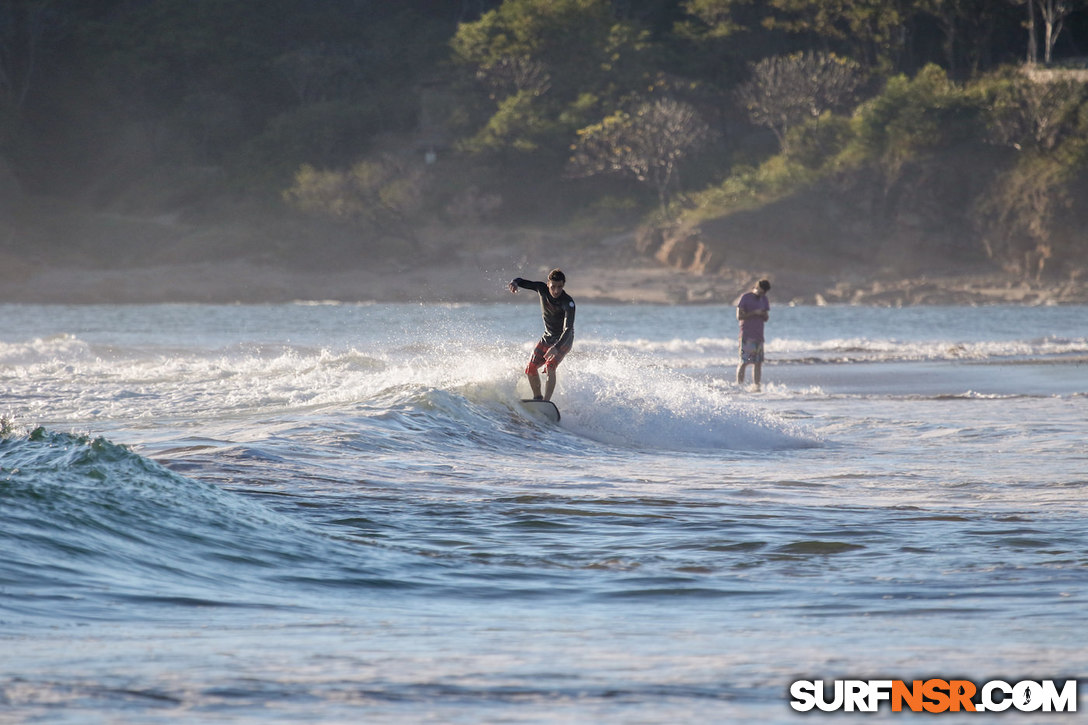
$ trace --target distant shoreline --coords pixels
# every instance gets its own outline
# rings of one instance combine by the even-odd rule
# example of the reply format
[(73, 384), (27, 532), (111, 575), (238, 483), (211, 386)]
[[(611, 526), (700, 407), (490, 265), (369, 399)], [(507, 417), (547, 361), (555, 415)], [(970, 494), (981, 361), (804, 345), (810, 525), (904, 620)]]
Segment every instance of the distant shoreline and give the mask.
[[(464, 303), (500, 301), (510, 296), (503, 284), (515, 275), (544, 277), (540, 270), (522, 267), (484, 269), (465, 263), (413, 267), (386, 265), (330, 271), (289, 269), (283, 266), (235, 260), (219, 263), (207, 262), (114, 269), (91, 269), (55, 266), (9, 270), (0, 284), (0, 303), (59, 304), (146, 304), (169, 303), (254, 304), (302, 301)], [(773, 304), (821, 305), (836, 304), (883, 306), (1019, 304), (1024, 305), (1088, 304), (1088, 288), (1075, 282), (1033, 284), (1005, 275), (969, 275), (848, 283), (832, 280), (805, 280), (784, 270), (771, 292)], [(728, 275), (698, 275), (648, 262), (626, 266), (582, 265), (567, 269), (570, 291), (580, 301), (616, 304), (644, 303), (666, 305), (731, 304), (755, 278), (737, 271)]]
[[(515, 276), (543, 279), (554, 265), (566, 271), (569, 291), (580, 301), (669, 305), (731, 304), (759, 278), (770, 278), (772, 305), (846, 304), (880, 306), (1019, 304), (1088, 304), (1088, 269), (1075, 270), (1059, 280), (1031, 281), (1005, 272), (987, 259), (953, 262), (945, 255), (864, 254), (850, 245), (797, 246), (790, 235), (761, 235), (739, 229), (681, 230), (673, 247), (631, 228), (591, 229), (574, 226), (490, 225), (437, 226), (420, 229), (415, 242), (362, 236), (355, 229), (288, 215), (240, 215), (238, 220), (211, 219), (183, 224), (172, 218), (123, 217), (77, 209), (52, 199), (29, 198), (20, 218), (0, 238), (0, 302), (45, 304), (280, 303), (302, 300), (353, 302), (483, 302), (507, 299), (506, 283)], [(678, 254), (687, 243), (708, 245), (702, 254)], [(712, 259), (714, 264), (695, 264), (694, 258)]]

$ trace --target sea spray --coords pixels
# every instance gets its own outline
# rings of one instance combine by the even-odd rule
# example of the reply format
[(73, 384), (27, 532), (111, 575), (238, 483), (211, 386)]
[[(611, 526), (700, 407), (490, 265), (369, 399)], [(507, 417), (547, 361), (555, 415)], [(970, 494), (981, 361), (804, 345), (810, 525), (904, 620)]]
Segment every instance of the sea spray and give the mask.
[(740, 451), (786, 449), (811, 445), (815, 442), (796, 425), (760, 407), (758, 401), (740, 400), (734, 390), (723, 390), (673, 370), (655, 365), (651, 356), (621, 351), (612, 352), (584, 357), (566, 379), (562, 404), (569, 414), (564, 419), (571, 429), (596, 440), (646, 450), (711, 451)]

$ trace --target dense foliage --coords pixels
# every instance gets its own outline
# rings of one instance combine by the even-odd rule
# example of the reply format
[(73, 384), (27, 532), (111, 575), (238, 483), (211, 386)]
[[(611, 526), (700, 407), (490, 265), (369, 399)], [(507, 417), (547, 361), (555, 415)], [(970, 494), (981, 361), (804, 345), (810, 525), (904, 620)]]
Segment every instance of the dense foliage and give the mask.
[(875, 169), (890, 189), (909, 164), (957, 146), (980, 144), (1011, 151), (974, 210), (975, 232), (993, 258), (1035, 274), (1049, 259), (1080, 253), (1056, 229), (1083, 170), (1088, 110), (1082, 80), (1033, 80), (1009, 68), (1038, 60), (1075, 61), (1088, 43), (1088, 2), (1039, 0), (355, 0), (8, 0), (0, 5), (0, 181), (14, 178), (24, 193), (72, 197), (103, 208), (143, 211), (201, 209), (231, 198), (264, 199), (412, 239), (413, 220), (554, 217), (557, 209), (576, 215), (605, 210), (705, 217), (764, 202), (848, 169)]

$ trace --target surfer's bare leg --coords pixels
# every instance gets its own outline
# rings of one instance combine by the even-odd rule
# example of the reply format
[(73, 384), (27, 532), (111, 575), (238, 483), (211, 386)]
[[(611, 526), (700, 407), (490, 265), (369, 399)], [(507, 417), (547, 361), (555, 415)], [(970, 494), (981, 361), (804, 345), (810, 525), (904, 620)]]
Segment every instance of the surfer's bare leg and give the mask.
[(745, 376), (745, 372), (747, 364), (743, 362), (738, 365), (736, 373), (736, 380), (738, 385), (743, 385)]
[(753, 363), (753, 380), (756, 390), (761, 390), (761, 370), (762, 364), (758, 362)]
[(548, 371), (548, 375), (545, 386), (544, 395), (544, 399), (550, 401), (556, 385), (556, 371), (553, 369)]
[[(534, 372), (535, 373), (527, 373), (527, 375), (531, 390), (534, 398), (541, 398), (541, 383), (539, 374)], [(549, 378), (549, 388), (553, 386), (551, 382), (551, 378)]]

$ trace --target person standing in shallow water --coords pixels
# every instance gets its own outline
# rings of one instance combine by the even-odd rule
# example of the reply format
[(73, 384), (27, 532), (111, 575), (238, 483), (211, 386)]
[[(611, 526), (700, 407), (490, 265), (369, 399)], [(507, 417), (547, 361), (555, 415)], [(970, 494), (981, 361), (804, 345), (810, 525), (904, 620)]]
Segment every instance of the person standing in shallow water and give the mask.
[[(550, 400), (556, 386), (556, 369), (572, 346), (574, 334), (575, 302), (564, 290), (565, 276), (561, 270), (554, 269), (549, 273), (547, 283), (516, 278), (507, 285), (511, 293), (516, 293), (519, 288), (531, 289), (539, 294), (545, 331), (535, 348), (525, 371), (535, 400)], [(546, 385), (542, 394), (539, 368), (543, 364), (548, 374)]]
[(738, 385), (744, 385), (746, 366), (753, 364), (753, 381), (755, 390), (761, 390), (761, 369), (764, 358), (764, 323), (768, 320), (770, 307), (767, 295), (771, 286), (767, 279), (759, 281), (750, 292), (743, 294), (738, 301), (736, 314), (740, 327), (740, 360), (736, 375)]

